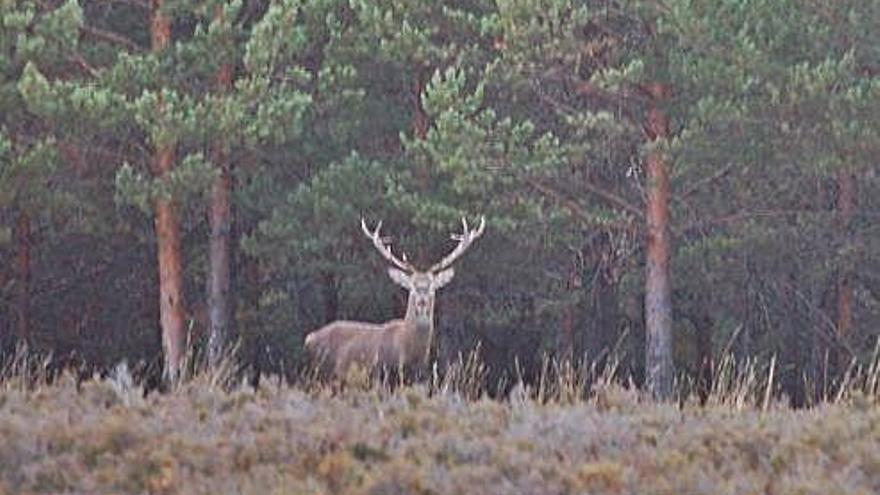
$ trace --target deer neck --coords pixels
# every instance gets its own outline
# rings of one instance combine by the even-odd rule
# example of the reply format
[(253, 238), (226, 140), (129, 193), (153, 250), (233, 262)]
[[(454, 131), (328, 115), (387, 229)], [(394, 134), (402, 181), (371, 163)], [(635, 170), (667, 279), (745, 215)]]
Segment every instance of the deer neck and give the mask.
[(418, 356), (419, 361), (424, 362), (428, 359), (430, 348), (433, 338), (434, 329), (433, 318), (433, 301), (429, 301), (429, 306), (426, 311), (417, 309), (417, 299), (411, 292), (408, 299), (406, 316), (404, 317), (406, 330), (405, 345), (414, 353), (423, 355)]

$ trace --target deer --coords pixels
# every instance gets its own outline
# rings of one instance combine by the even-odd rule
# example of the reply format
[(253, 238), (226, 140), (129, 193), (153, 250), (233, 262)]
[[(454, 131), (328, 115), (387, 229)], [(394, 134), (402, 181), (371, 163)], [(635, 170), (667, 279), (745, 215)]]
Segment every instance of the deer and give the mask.
[(392, 265), (387, 268), (387, 273), (391, 280), (408, 291), (407, 311), (402, 319), (395, 319), (382, 323), (341, 320), (334, 321), (308, 334), (305, 339), (304, 345), (307, 356), (320, 375), (343, 381), (354, 366), (358, 366), (370, 373), (423, 369), (427, 367), (434, 335), (434, 304), (436, 291), (448, 284), (453, 279), (454, 269), (450, 266), (467, 251), (473, 242), (483, 234), (485, 227), (485, 217), (481, 215), (478, 227), (474, 229), (469, 228), (467, 220), (462, 216), (462, 233), (450, 236), (458, 243), (449, 254), (426, 270), (418, 270), (409, 260), (404, 252), (400, 258), (392, 252), (389, 238), (380, 237), (381, 220), (372, 232), (362, 217), (361, 229), (384, 259)]

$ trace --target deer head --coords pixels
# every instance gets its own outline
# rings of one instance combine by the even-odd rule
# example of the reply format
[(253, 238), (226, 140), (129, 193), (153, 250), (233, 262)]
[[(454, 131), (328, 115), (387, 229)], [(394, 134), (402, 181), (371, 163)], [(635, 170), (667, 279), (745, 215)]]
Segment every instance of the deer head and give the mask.
[(391, 279), (409, 292), (406, 320), (415, 324), (418, 329), (427, 329), (432, 326), (433, 317), (434, 299), (436, 291), (450, 282), (454, 275), (454, 270), (451, 266), (469, 247), (472, 242), (482, 234), (485, 227), (485, 218), (481, 216), (480, 225), (475, 231), (469, 229), (466, 219), (462, 217), (463, 232), (452, 236), (458, 243), (455, 249), (438, 263), (423, 271), (416, 269), (408, 260), (405, 254), (400, 258), (394, 255), (387, 239), (380, 236), (381, 220), (374, 231), (370, 231), (362, 218), (361, 226), (364, 233), (373, 243), (382, 256), (394, 266), (388, 268), (388, 274)]

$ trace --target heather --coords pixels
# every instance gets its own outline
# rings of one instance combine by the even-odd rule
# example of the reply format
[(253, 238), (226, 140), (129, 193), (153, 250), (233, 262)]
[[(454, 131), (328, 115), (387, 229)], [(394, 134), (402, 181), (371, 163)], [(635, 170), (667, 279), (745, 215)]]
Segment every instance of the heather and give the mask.
[[(21, 344), (102, 373), (121, 361), (150, 363), (155, 381), (176, 375), (193, 347), (214, 361), (238, 340), (244, 365), (292, 380), (303, 363), (307, 335), (336, 320), (377, 324), (406, 317), (407, 296), (386, 268), (451, 268), (436, 294), (434, 355), (441, 364), (479, 348), (492, 374), (537, 376), (542, 354), (595, 362), (620, 349), (624, 367), (656, 394), (667, 398), (677, 377), (710, 382), (714, 358), (731, 353), (738, 361), (778, 359), (776, 383), (799, 405), (809, 404), (815, 389), (833, 389), (853, 364), (867, 366), (880, 334), (880, 36), (880, 0), (56, 0), (0, 1), (0, 362)], [(463, 221), (485, 233), (462, 251)]]
[(437, 383), (382, 387), (351, 386), (341, 390), (321, 386), (291, 385), (269, 379), (256, 388), (248, 385), (220, 386), (206, 376), (193, 378), (171, 391), (146, 393), (122, 367), (105, 379), (96, 378), (78, 382), (72, 373), (62, 373), (49, 385), (6, 379), (0, 397), (0, 494), (16, 493), (359, 494), (829, 494), (871, 494), (880, 492), (880, 407), (876, 397), (855, 388), (835, 400), (796, 410), (775, 399), (764, 403), (713, 394), (703, 405), (694, 397), (671, 403), (656, 403), (629, 387), (596, 381), (584, 397), (568, 397), (558, 391), (541, 396), (541, 391), (519, 383), (503, 399)]

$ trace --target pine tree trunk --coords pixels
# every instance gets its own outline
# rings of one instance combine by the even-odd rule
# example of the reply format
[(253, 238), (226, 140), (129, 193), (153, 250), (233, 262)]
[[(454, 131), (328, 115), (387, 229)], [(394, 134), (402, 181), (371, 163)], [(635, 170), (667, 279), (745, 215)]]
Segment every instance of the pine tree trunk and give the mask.
[(714, 357), (712, 341), (713, 331), (715, 325), (714, 320), (708, 311), (701, 311), (694, 322), (696, 327), (697, 366), (696, 387), (698, 396), (703, 404), (707, 400), (712, 387), (714, 376), (713, 372), (714, 368)]
[[(258, 258), (244, 255), (241, 261), (241, 276), (242, 282), (240, 286), (243, 293), (244, 300), (249, 312), (255, 315), (259, 313), (260, 309), (260, 300), (262, 293), (262, 273)], [(239, 215), (237, 225), (241, 226), (242, 219)]]
[(411, 124), (414, 135), (420, 140), (426, 139), (430, 124), (430, 120), (428, 115), (424, 109), (422, 103), (421, 98), (425, 88), (425, 84), (423, 81), (422, 71), (415, 69), (415, 82), (413, 90), (413, 98), (414, 110)]
[[(14, 319), (15, 319), (11, 313), (13, 312), (12, 308), (6, 305), (0, 305), (0, 360), (2, 360), (9, 349), (15, 337), (12, 327)], [(0, 265), (0, 296), (5, 295), (3, 290), (9, 282), (9, 274), (5, 265)]]
[[(575, 356), (575, 333), (576, 319), (578, 302), (568, 302), (563, 309), (560, 342), (561, 346), (560, 358), (564, 361), (574, 362)], [(569, 297), (573, 297), (580, 289), (577, 285), (578, 270), (577, 259), (574, 257), (569, 268), (568, 279), (566, 285), (566, 292)]]
[(558, 358), (562, 361), (572, 362), (574, 354), (574, 337), (575, 315), (575, 309), (574, 304), (567, 303), (563, 309), (560, 330), (559, 355)]
[[(651, 149), (646, 160), (647, 184), (647, 245), (645, 305), (646, 343), (646, 380), (648, 389), (656, 399), (666, 400), (671, 397), (673, 390), (673, 343), (670, 275), (669, 202), (669, 167), (661, 150)], [(650, 141), (656, 141), (667, 137), (668, 124), (666, 116), (658, 106), (666, 90), (658, 84), (652, 88), (653, 101), (647, 117), (646, 128)]]
[[(165, 353), (165, 377), (174, 383), (179, 377), (186, 343), (183, 298), (180, 226), (175, 203), (173, 198), (158, 198), (155, 202), (155, 226), (158, 248), (160, 319), (163, 349)], [(154, 0), (151, 27), (152, 50), (159, 53), (170, 44), (171, 32), (171, 19), (161, 12), (163, 0)], [(156, 143), (156, 147), (153, 165), (156, 176), (163, 180), (168, 180), (174, 165), (174, 143)]]
[(321, 283), (323, 296), (324, 310), (324, 321), (327, 323), (338, 319), (339, 299), (338, 287), (336, 281), (336, 279), (331, 271), (328, 270), (321, 273)]
[(813, 388), (817, 383), (817, 371), (811, 352), (814, 346), (816, 333), (809, 330), (809, 318), (805, 316), (804, 301), (797, 296), (798, 279), (794, 268), (782, 274), (777, 282), (778, 303), (782, 309), (780, 317), (774, 324), (782, 336), (781, 348), (779, 352), (779, 372), (777, 381), (781, 389), (790, 399), (791, 407), (801, 407), (808, 403)]
[(219, 363), (228, 344), (230, 331), (229, 304), (231, 269), (230, 236), (231, 228), (231, 180), (226, 166), (221, 165), (212, 185), (209, 214), (210, 232), (208, 301), (210, 326), (209, 333), (209, 361), (213, 366)]
[[(186, 342), (185, 327), (185, 313), (183, 305), (182, 270), (180, 229), (176, 206), (172, 199), (165, 198), (155, 201), (155, 225), (158, 248), (160, 315), (163, 349), (165, 353), (165, 376), (173, 382), (178, 379), (183, 359)], [(166, 175), (169, 171), (174, 158), (173, 150), (169, 149), (157, 150), (156, 162)]]
[[(243, 253), (236, 244), (231, 244), (233, 263), (236, 268), (236, 290), (239, 295), (243, 311), (241, 316), (247, 320), (247, 324), (251, 325), (258, 320), (263, 284), (261, 267), (258, 258)], [(252, 224), (241, 209), (232, 209), (231, 214), (233, 216), (232, 225), (235, 230), (231, 237), (238, 238), (253, 234), (257, 227)], [(248, 170), (253, 173), (257, 168), (253, 154), (248, 152), (243, 152), (236, 161), (239, 169)]]
[[(421, 98), (425, 88), (425, 85), (422, 78), (422, 71), (416, 67), (415, 72), (415, 83), (413, 89), (413, 111), (411, 125), (412, 131), (416, 139), (423, 141), (426, 139), (430, 124), (430, 120), (428, 115), (423, 108)], [(426, 162), (422, 159), (418, 164), (415, 171), (419, 195), (429, 195), (431, 182), (430, 177), (430, 171)], [(418, 263), (423, 264), (427, 263), (428, 253), (424, 245), (420, 245), (417, 249), (416, 256)]]
[[(836, 327), (838, 336), (842, 339), (846, 339), (852, 332), (853, 322), (853, 307), (852, 268), (847, 254), (837, 275), (837, 296)], [(855, 193), (856, 187), (854, 175), (848, 170), (842, 168), (837, 175), (838, 189), (837, 208), (842, 234), (848, 238), (855, 207)], [(844, 239), (846, 243), (850, 239)], [(847, 365), (842, 362), (838, 364)]]
[(588, 338), (584, 344), (581, 353), (589, 359), (590, 365), (603, 366), (611, 357), (616, 358), (610, 354), (619, 337), (616, 332), (618, 330), (621, 310), (616, 289), (618, 283), (614, 277), (612, 266), (615, 262), (611, 261), (614, 257), (613, 248), (608, 234), (603, 234), (593, 238), (586, 248), (586, 253), (589, 265), (593, 266), (595, 270), (585, 296), (589, 302), (586, 308), (591, 320)]
[(16, 255), (15, 260), (15, 275), (16, 281), (15, 304), (16, 321), (15, 328), (15, 334), (19, 342), (26, 342), (30, 335), (30, 291), (31, 269), (31, 223), (30, 216), (22, 210), (18, 215), (16, 223), (15, 234)]
[[(231, 250), (230, 246), (231, 230), (231, 179), (227, 155), (223, 149), (222, 142), (215, 145), (215, 160), (218, 167), (218, 173), (212, 183), (209, 212), (210, 240), (209, 259), (208, 294), (209, 317), (210, 321), (208, 351), (210, 364), (215, 367), (222, 358), (230, 339), (230, 309)], [(228, 91), (233, 82), (233, 69), (231, 64), (226, 63), (221, 66), (217, 75), (218, 90), (224, 92)], [(219, 6), (214, 16), (223, 16), (223, 10)]]

